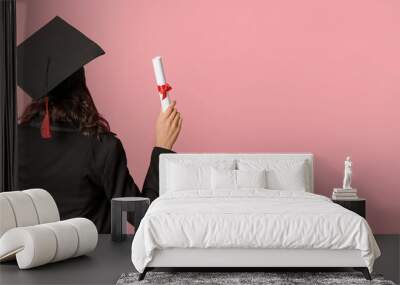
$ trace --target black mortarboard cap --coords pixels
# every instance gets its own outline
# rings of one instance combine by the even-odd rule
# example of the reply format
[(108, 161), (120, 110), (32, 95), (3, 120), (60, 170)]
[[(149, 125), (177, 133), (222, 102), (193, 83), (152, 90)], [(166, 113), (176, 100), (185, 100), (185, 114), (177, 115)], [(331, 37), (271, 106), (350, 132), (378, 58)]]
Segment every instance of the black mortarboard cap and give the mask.
[(29, 95), (34, 99), (39, 99), (47, 95), (53, 89), (76, 71), (94, 59), (105, 53), (101, 47), (65, 21), (61, 18), (57, 16), (17, 47), (17, 61), (18, 85)]

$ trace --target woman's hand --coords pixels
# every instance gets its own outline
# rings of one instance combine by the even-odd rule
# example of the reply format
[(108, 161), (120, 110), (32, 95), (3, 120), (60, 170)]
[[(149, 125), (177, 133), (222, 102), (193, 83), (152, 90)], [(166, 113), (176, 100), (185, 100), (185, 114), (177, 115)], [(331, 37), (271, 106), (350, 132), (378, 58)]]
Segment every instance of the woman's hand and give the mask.
[(167, 149), (171, 149), (176, 141), (179, 134), (181, 130), (182, 124), (182, 118), (180, 114), (175, 107), (177, 101), (173, 101), (172, 103), (165, 112), (161, 111), (156, 122), (156, 147), (161, 147)]

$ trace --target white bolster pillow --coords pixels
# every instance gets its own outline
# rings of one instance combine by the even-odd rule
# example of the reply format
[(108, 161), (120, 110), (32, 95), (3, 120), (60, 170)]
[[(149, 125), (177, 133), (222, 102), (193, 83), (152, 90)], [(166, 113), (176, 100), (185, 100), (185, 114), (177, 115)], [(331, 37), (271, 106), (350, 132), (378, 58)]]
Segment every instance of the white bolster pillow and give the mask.
[(0, 237), (8, 230), (17, 227), (31, 226), (46, 223), (59, 221), (60, 218), (57, 206), (52, 196), (46, 191), (42, 189), (31, 189), (23, 191), (13, 191), (0, 193)]
[(55, 222), (60, 220), (58, 209), (54, 199), (50, 194), (50, 193), (42, 189), (30, 189), (22, 191), (22, 192), (29, 195), (33, 202), (38, 218), (39, 225), (40, 224)]
[(29, 195), (21, 191), (12, 191), (8, 192), (2, 192), (1, 195), (7, 199), (13, 211), (13, 215), (16, 222), (17, 227), (21, 227), (28, 226), (37, 225), (39, 222), (35, 207), (32, 200)]
[(10, 203), (8, 199), (3, 196), (0, 195), (0, 237), (6, 232), (10, 229), (17, 227), (15, 217)]
[(98, 235), (96, 227), (90, 220), (83, 218), (75, 218), (68, 220), (26, 227), (15, 228), (8, 231), (0, 238), (0, 261), (4, 261), (16, 257), (18, 265), (20, 269), (26, 269), (36, 267), (47, 263), (54, 262), (86, 254), (95, 249), (98, 239)]
[(51, 262), (56, 252), (57, 247), (57, 243), (55, 238), (53, 232), (49, 229), (40, 225), (34, 226), (14, 228), (6, 232), (0, 239), (0, 261), (10, 260), (16, 257), (19, 268), (24, 269), (35, 267)]
[(78, 244), (79, 240), (78, 233), (75, 229), (71, 228), (71, 224), (63, 222), (57, 222), (45, 224), (42, 226), (49, 228), (55, 236), (55, 238), (57, 245), (55, 254), (51, 262), (56, 262), (62, 260), (67, 259), (74, 256), (78, 248)]
[(63, 222), (68, 223), (73, 226), (78, 234), (78, 246), (76, 251), (73, 257), (80, 256), (92, 251), (96, 248), (98, 240), (98, 234), (97, 229), (93, 222), (85, 218), (75, 218), (63, 221)]

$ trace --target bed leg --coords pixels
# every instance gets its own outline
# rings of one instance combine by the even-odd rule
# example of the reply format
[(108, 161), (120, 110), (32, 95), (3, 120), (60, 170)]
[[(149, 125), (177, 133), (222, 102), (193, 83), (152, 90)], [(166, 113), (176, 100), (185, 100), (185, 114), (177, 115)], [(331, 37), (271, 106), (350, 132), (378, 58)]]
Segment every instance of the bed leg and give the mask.
[(146, 267), (143, 272), (139, 274), (138, 281), (142, 281), (145, 277), (146, 274), (148, 270)]
[(358, 267), (353, 269), (356, 269), (354, 270), (360, 271), (362, 272), (366, 280), (372, 280), (371, 276), (367, 267)]
[(364, 276), (367, 280), (372, 280), (371, 276), (367, 267), (364, 267), (362, 270), (362, 272)]

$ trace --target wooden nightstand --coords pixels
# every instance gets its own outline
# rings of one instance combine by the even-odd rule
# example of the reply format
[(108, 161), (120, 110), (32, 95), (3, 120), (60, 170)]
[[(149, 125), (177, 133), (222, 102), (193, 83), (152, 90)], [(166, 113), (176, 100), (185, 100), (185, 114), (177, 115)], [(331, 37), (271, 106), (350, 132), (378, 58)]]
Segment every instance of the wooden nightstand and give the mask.
[(355, 200), (340, 200), (332, 199), (333, 202), (342, 206), (343, 207), (356, 213), (364, 218), (366, 218), (366, 199), (360, 198), (359, 198)]

